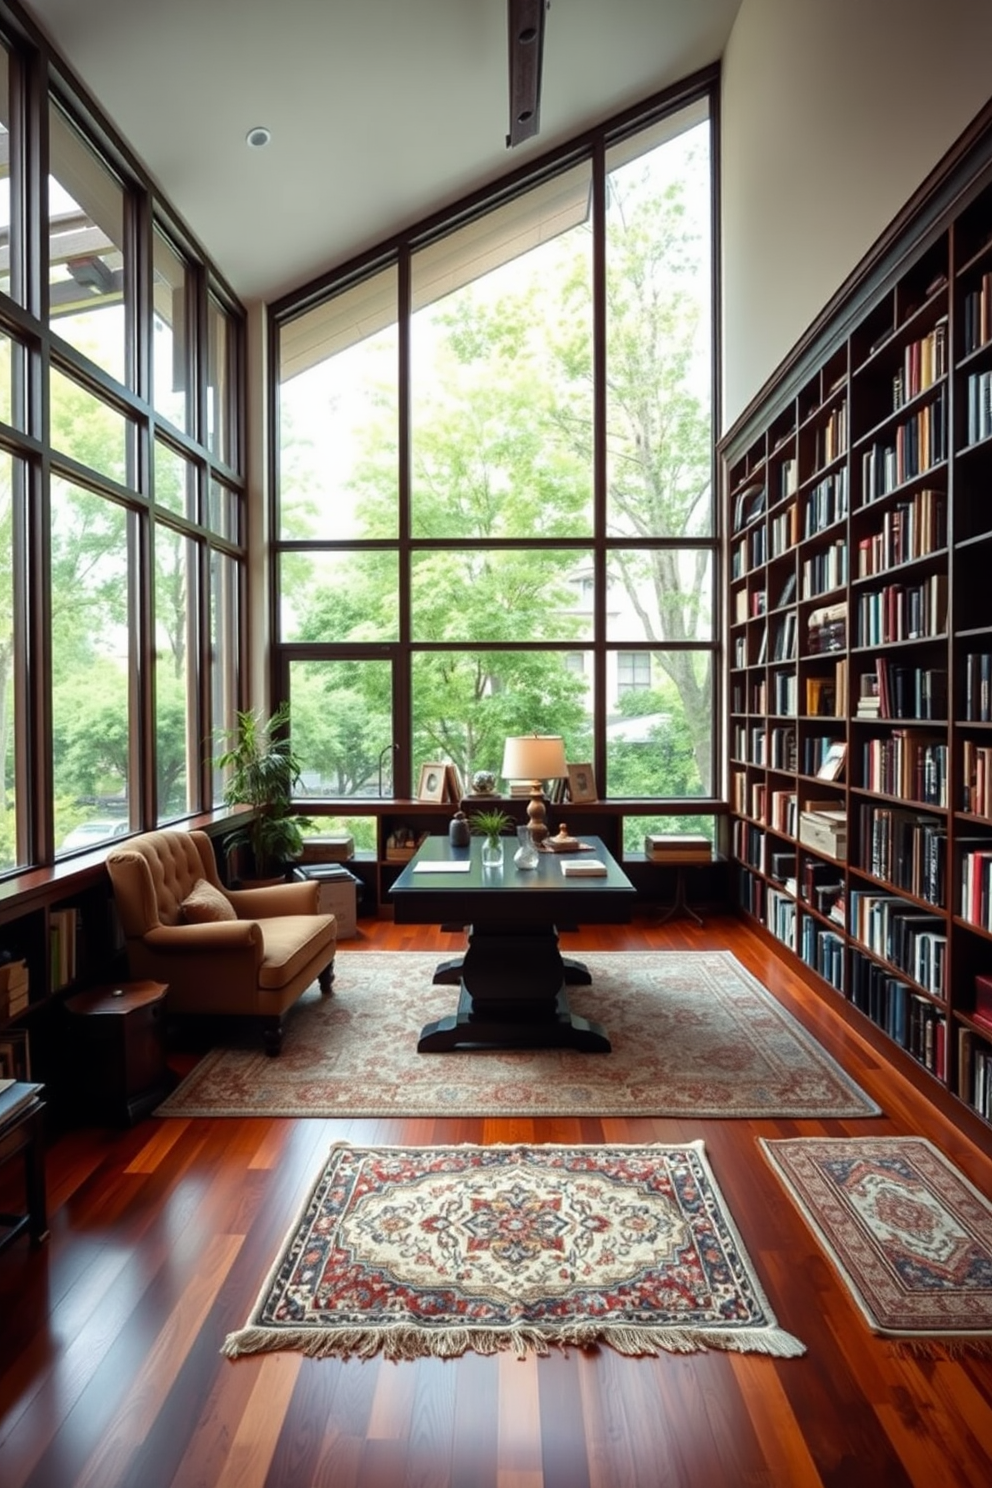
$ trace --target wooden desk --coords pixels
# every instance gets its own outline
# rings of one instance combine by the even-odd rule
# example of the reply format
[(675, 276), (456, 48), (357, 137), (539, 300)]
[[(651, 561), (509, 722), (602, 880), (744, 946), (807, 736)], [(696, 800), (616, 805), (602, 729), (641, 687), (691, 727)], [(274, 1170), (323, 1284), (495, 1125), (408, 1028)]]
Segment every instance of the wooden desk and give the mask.
[[(0, 1168), (19, 1154), (23, 1154), (26, 1213), (0, 1213), (0, 1223), (6, 1231), (0, 1238), (0, 1251), (26, 1230), (29, 1234), (32, 1245), (38, 1246), (48, 1239), (45, 1167), (44, 1122), (45, 1103), (41, 1098), (44, 1086), (16, 1081), (0, 1095)], [(11, 1112), (4, 1116), (5, 1108)]]
[[(590, 1052), (610, 1052), (610, 1042), (602, 1026), (571, 1013), (565, 986), (590, 983), (591, 977), (581, 962), (560, 955), (556, 922), (623, 923), (629, 920), (637, 891), (598, 838), (580, 838), (591, 850), (580, 857), (599, 859), (607, 867), (606, 877), (566, 878), (562, 872), (563, 855), (542, 851), (536, 869), (518, 870), (512, 861), (517, 839), (507, 839), (505, 862), (499, 870), (481, 868), (481, 839), (475, 837), (467, 848), (452, 848), (446, 837), (429, 837), (392, 886), (396, 923), (454, 923), (470, 925), (465, 954), (439, 966), (433, 981), (460, 986), (458, 1012), (425, 1025), (417, 1045), (420, 1053), (477, 1047), (570, 1047)], [(453, 861), (468, 862), (466, 871), (418, 871), (417, 863)]]

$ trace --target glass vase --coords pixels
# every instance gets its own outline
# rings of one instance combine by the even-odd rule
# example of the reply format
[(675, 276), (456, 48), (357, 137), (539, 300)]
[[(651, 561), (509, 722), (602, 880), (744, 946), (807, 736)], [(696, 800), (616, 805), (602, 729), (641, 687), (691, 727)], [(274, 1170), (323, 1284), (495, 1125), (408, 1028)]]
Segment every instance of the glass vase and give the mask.
[(517, 835), (519, 843), (513, 862), (519, 870), (529, 870), (538, 867), (539, 856), (537, 849), (534, 843), (531, 828), (525, 824), (517, 827)]
[(504, 853), (503, 843), (500, 838), (494, 839), (485, 838), (482, 845), (481, 856), (483, 868), (494, 868), (502, 866)]

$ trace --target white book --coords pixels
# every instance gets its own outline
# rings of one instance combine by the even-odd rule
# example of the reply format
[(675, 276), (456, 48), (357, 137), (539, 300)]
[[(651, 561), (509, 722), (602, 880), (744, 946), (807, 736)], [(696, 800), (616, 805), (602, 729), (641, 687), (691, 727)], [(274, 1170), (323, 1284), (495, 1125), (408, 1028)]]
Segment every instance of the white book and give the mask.
[(605, 864), (596, 859), (579, 859), (575, 860), (562, 861), (560, 865), (563, 876), (570, 877), (598, 877), (607, 876), (607, 869)]

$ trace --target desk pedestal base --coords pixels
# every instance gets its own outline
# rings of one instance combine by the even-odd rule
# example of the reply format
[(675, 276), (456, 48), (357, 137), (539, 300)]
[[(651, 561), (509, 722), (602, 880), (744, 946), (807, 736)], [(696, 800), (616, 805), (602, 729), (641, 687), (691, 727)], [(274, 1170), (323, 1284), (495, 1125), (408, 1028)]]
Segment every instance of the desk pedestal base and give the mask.
[(520, 927), (497, 924), (476, 925), (470, 930), (468, 947), (463, 956), (442, 963), (435, 974), (434, 982), (460, 985), (458, 1012), (425, 1025), (418, 1040), (418, 1052), (442, 1052), (475, 1047), (503, 1048), (568, 1047), (587, 1052), (610, 1052), (611, 1045), (602, 1026), (570, 1012), (565, 986), (591, 983), (590, 973), (582, 963), (561, 956), (555, 926)]

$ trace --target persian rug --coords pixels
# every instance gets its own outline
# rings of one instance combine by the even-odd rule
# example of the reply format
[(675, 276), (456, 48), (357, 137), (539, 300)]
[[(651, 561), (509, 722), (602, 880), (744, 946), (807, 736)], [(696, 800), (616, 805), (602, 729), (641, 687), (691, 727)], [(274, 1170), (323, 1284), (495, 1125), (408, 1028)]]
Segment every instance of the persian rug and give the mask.
[(843, 1280), (872, 1331), (889, 1338), (911, 1340), (917, 1352), (992, 1354), (992, 1204), (927, 1140), (915, 1137), (884, 1138), (760, 1140), (763, 1151)]
[(593, 975), (593, 986), (568, 989), (573, 1011), (603, 1022), (612, 1042), (612, 1054), (590, 1054), (567, 1050), (526, 1050), (417, 1054), (416, 1041), (423, 1024), (453, 1011), (458, 989), (431, 983), (439, 957), (422, 953), (338, 951), (333, 997), (322, 998), (313, 987), (287, 1015), (282, 1053), (269, 1059), (253, 1030), (220, 1034), (240, 1046), (216, 1048), (201, 1060), (158, 1110), (160, 1116), (308, 1116), (325, 1117), (666, 1115), (700, 1117), (854, 1117), (878, 1114), (878, 1108), (802, 1026), (727, 951), (590, 954), (581, 957)]
[(792, 1357), (804, 1353), (804, 1345), (778, 1327), (713, 1178), (701, 1141), (678, 1146), (525, 1146), (364, 1147), (336, 1144), (272, 1268), (245, 1327), (227, 1338), (222, 1351), (229, 1356), (288, 1348), (316, 1356), (453, 1357), (468, 1351), (525, 1353), (603, 1343), (628, 1356), (719, 1349)]

